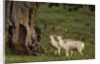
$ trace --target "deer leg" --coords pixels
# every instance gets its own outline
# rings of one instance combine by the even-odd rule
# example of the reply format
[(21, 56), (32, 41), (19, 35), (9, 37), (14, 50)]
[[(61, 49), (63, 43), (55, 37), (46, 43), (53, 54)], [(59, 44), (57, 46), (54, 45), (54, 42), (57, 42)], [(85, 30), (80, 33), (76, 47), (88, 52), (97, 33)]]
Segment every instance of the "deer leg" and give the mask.
[(62, 48), (58, 48), (58, 55), (60, 55), (61, 49)]
[(74, 51), (72, 49), (71, 52), (71, 57), (73, 55)]
[(69, 56), (69, 49), (68, 48), (64, 51), (66, 52), (66, 56)]
[(81, 55), (83, 56), (82, 50), (80, 49), (78, 50)]
[(57, 50), (56, 49), (54, 53), (55, 53), (56, 56), (57, 54)]

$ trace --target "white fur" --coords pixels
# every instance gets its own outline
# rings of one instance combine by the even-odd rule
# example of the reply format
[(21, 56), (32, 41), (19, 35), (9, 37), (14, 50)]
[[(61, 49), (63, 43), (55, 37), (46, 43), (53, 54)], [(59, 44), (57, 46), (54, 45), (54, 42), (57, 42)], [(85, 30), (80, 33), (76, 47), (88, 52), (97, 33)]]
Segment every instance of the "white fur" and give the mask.
[(62, 40), (62, 37), (61, 36), (57, 36), (57, 38), (59, 41), (59, 45), (65, 50), (66, 54), (66, 56), (69, 56), (69, 52), (70, 50), (72, 55), (73, 53), (73, 49), (77, 49), (78, 52), (82, 55), (83, 55), (82, 51), (84, 48), (85, 44), (83, 42), (79, 41), (72, 40), (70, 39)]
[(50, 42), (52, 45), (52, 46), (56, 48), (55, 53), (56, 54), (60, 55), (61, 48), (57, 40), (55, 40), (54, 35), (50, 35)]

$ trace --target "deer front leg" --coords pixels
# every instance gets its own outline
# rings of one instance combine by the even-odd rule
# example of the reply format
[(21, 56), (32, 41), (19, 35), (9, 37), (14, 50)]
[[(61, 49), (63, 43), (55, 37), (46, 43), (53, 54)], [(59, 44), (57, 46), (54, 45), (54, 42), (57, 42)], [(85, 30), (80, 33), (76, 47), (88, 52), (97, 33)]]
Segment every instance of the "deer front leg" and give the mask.
[(69, 56), (69, 49), (68, 48), (64, 51), (66, 52), (66, 56)]
[(56, 56), (57, 54), (57, 50), (56, 49), (54, 53), (55, 53)]
[(58, 54), (60, 57), (61, 48), (58, 48)]

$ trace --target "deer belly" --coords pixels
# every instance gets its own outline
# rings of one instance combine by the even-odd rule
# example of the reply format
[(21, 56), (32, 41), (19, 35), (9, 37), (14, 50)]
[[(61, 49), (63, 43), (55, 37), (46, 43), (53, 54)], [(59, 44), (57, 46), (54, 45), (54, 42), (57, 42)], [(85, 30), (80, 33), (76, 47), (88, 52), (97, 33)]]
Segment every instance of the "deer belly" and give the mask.
[(76, 51), (78, 50), (76, 46), (71, 46), (70, 45), (69, 50)]

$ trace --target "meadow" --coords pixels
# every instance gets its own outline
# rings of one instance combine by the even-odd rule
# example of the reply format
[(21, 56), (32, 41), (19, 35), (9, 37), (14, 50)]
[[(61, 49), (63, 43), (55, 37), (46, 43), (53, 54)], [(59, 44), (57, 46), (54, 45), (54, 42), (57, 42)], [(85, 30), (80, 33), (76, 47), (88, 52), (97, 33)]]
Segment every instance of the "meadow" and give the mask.
[[(95, 59), (95, 12), (91, 12), (89, 9), (88, 5), (84, 5), (80, 8), (76, 10), (77, 9), (71, 10), (72, 9), (76, 6), (77, 8), (77, 5), (72, 6), (68, 5), (65, 5), (65, 8), (63, 8), (63, 5), (57, 6), (59, 7), (54, 6), (52, 7), (48, 7), (48, 4), (45, 3), (40, 5), (38, 11), (37, 9), (36, 25), (40, 28), (41, 32), (41, 39), (40, 44), (41, 44), (46, 48), (47, 52), (46, 54), (39, 56), (35, 56), (29, 55), (23, 56), (17, 55), (19, 56), (13, 55), (6, 55), (5, 58), (6, 63), (10, 63), (27, 62), (34, 62), (51, 61), (58, 61), (65, 60), (65, 61), (69, 60), (73, 60), (90, 59)], [(64, 51), (62, 51), (60, 56), (58, 56), (54, 55), (54, 50), (50, 44), (49, 34), (50, 35), (53, 34), (62, 35), (63, 37), (63, 39), (73, 39), (83, 41), (85, 44), (85, 48), (83, 52), (84, 52), (84, 56), (82, 56), (78, 53), (74, 54), (73, 56), (65, 57)]]

